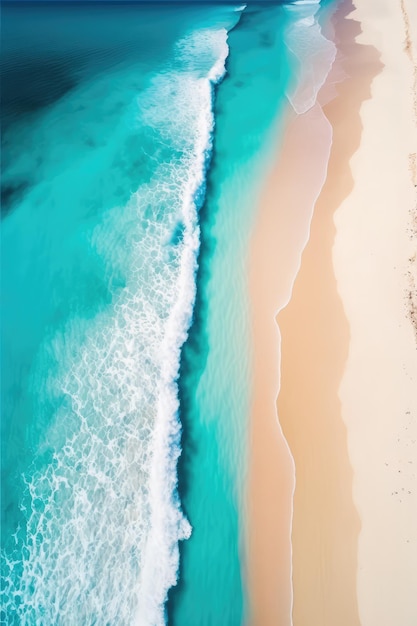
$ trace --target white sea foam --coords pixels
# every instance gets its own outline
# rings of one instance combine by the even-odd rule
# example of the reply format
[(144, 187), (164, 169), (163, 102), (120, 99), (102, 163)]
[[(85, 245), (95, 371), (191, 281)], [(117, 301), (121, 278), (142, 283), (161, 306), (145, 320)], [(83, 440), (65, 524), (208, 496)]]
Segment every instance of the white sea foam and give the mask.
[[(151, 523), (140, 581), (141, 595), (136, 623), (140, 626), (162, 622), (161, 609), (169, 587), (176, 583), (173, 575), (178, 569), (178, 542), (166, 541), (175, 527), (176, 519), (167, 519), (164, 512), (166, 501), (175, 490), (177, 450), (172, 455), (172, 438), (178, 437), (178, 402), (176, 381), (181, 347), (185, 340), (191, 317), (195, 294), (196, 257), (199, 246), (199, 232), (195, 202), (196, 195), (204, 182), (206, 156), (210, 148), (213, 128), (212, 97), (212, 85), (221, 79), (225, 71), (225, 62), (228, 53), (227, 40), (227, 30), (222, 31), (198, 33), (198, 42), (194, 36), (182, 42), (181, 51), (183, 57), (196, 53), (196, 48), (202, 45), (203, 40), (216, 50), (217, 58), (207, 77), (191, 80), (192, 84), (184, 92), (172, 94), (177, 103), (175, 107), (184, 116), (197, 120), (192, 170), (184, 186), (181, 213), (185, 227), (183, 235), (184, 250), (180, 260), (178, 280), (178, 293), (166, 324), (164, 337), (160, 348), (161, 368), (158, 392), (157, 417), (153, 434), (153, 461), (150, 474)], [(176, 84), (177, 76), (168, 76), (162, 78), (157, 88), (165, 93)], [(168, 585), (160, 586), (161, 576), (167, 570), (172, 574)], [(187, 537), (191, 530), (188, 524), (183, 524), (183, 531)], [(157, 554), (166, 563), (167, 567), (155, 562)], [(162, 108), (152, 113), (158, 116)], [(165, 459), (165, 463), (161, 464), (161, 459)], [(188, 98), (193, 92), (193, 99)]]
[[(196, 258), (199, 246), (198, 199), (204, 180), (207, 155), (211, 145), (213, 84), (222, 78), (228, 53), (226, 29), (198, 31), (179, 43), (176, 53), (182, 63), (157, 76), (147, 91), (138, 97), (138, 125), (149, 127), (155, 135), (155, 167), (151, 179), (139, 188), (126, 207), (115, 207), (95, 231), (91, 245), (107, 262), (110, 274), (119, 263), (121, 245), (130, 262), (125, 270), (126, 286), (115, 293), (112, 309), (101, 313), (90, 323), (74, 319), (45, 349), (61, 367), (59, 373), (47, 380), (48, 393), (62, 400), (48, 433), (44, 450), (53, 450), (51, 462), (27, 476), (29, 517), (21, 573), (18, 560), (7, 559), (6, 598), (21, 625), (48, 624), (71, 626), (98, 624), (156, 626), (164, 623), (164, 606), (169, 588), (176, 583), (179, 557), (177, 542), (190, 536), (191, 528), (181, 510), (176, 490), (180, 435), (177, 386), (180, 352), (190, 324), (195, 294)], [(201, 58), (211, 60), (207, 69), (198, 63)]]
[(320, 0), (295, 0), (295, 1), (291, 3), (294, 5), (316, 5), (320, 4)]
[(336, 56), (336, 45), (323, 36), (317, 16), (320, 6), (320, 0), (299, 1), (287, 6), (285, 10), (290, 13), (291, 21), (286, 33), (286, 45), (298, 62), (295, 82), (290, 87), (287, 92), (287, 96), (296, 113), (301, 114), (307, 111), (314, 106), (318, 93), (325, 82)]

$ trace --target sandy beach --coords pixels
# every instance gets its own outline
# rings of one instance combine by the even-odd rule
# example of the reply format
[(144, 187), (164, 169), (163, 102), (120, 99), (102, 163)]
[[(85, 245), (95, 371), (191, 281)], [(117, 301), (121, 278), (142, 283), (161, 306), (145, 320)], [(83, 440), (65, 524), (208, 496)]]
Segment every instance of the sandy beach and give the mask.
[(336, 233), (333, 256), (337, 286), (350, 327), (349, 352), (339, 391), (343, 419), (347, 429), (349, 454), (354, 474), (353, 491), (354, 501), (361, 520), (358, 548), (357, 596), (360, 619), (363, 626), (413, 625), (417, 619), (417, 597), (415, 591), (417, 576), (417, 345), (415, 341), (415, 290), (417, 233), (416, 228), (416, 189), (415, 154), (417, 150), (416, 79), (417, 6), (413, 1), (357, 0), (353, 18), (361, 21), (363, 33), (358, 37), (358, 43), (376, 46), (384, 67), (372, 83), (372, 98), (362, 105), (360, 115), (363, 128), (359, 147), (350, 162), (354, 185), (351, 193), (337, 209), (335, 216)]
[[(280, 338), (275, 319), (276, 309), (286, 305), (290, 297), (293, 281), (299, 269), (301, 253), (308, 239), (314, 203), (324, 182), (331, 138), (331, 128), (317, 105), (303, 116), (289, 116), (281, 157), (270, 175), (261, 198), (261, 206), (250, 276), (251, 292), (257, 305), (253, 310), (254, 346), (254, 390), (252, 402), (251, 441), (251, 458), (249, 470), (249, 588), (252, 593), (253, 624), (284, 625), (290, 623), (292, 600), (291, 569), (291, 527), (294, 484), (294, 463), (276, 418), (277, 382), (280, 376), (279, 362)], [(294, 174), (298, 167), (308, 173), (305, 186), (296, 185)], [(291, 205), (292, 211), (276, 210), (278, 197), (280, 206)]]
[[(339, 56), (320, 96), (325, 117), (318, 106), (307, 115), (290, 118), (284, 143), (261, 197), (250, 266), (250, 289), (253, 305), (255, 377), (251, 430), (251, 455), (249, 477), (248, 580), (251, 593), (252, 625), (349, 626), (412, 625), (417, 615), (412, 586), (417, 577), (416, 532), (417, 523), (415, 471), (417, 353), (415, 339), (415, 238), (412, 213), (415, 206), (415, 136), (413, 80), (413, 43), (411, 4), (370, 1), (342, 2), (332, 21)], [(333, 138), (327, 174), (323, 179), (326, 139), (330, 126)], [(344, 72), (345, 80), (336, 86), (338, 96), (327, 103), (329, 94)]]

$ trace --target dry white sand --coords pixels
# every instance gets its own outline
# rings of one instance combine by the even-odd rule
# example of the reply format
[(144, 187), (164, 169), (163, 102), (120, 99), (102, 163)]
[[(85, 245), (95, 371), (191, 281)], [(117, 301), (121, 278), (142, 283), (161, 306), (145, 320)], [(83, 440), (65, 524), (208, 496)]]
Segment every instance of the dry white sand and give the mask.
[(383, 70), (372, 83), (372, 98), (363, 103), (360, 114), (363, 127), (360, 145), (350, 162), (354, 183), (353, 190), (337, 210), (335, 216), (336, 234), (333, 256), (337, 286), (350, 327), (349, 353), (339, 392), (343, 419), (347, 427), (348, 449), (354, 476), (353, 488), (354, 500), (361, 519), (361, 530), (359, 534), (357, 588), (359, 614), (362, 626), (414, 626), (417, 622), (417, 349), (411, 306), (415, 297), (416, 255), (416, 190), (415, 155), (417, 151), (415, 75), (416, 48), (417, 4), (414, 0), (354, 0), (357, 9), (351, 16), (361, 22), (363, 32), (358, 39), (359, 43), (372, 45), (380, 51)]

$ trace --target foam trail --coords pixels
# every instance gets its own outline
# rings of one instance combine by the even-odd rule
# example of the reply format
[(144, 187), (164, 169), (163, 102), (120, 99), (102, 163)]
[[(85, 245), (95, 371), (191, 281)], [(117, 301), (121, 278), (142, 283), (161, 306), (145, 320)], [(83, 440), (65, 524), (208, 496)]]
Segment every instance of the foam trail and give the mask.
[[(162, 370), (158, 396), (158, 415), (154, 432), (153, 453), (154, 458), (150, 477), (151, 505), (151, 528), (145, 553), (144, 564), (141, 576), (141, 600), (136, 622), (140, 626), (151, 624), (163, 623), (162, 609), (169, 587), (176, 583), (175, 577), (171, 578), (169, 585), (160, 590), (155, 599), (155, 590), (160, 580), (160, 563), (155, 568), (155, 555), (159, 550), (161, 539), (167, 532), (167, 526), (174, 526), (178, 523), (176, 515), (168, 521), (161, 516), (166, 500), (176, 490), (176, 465), (179, 449), (172, 455), (171, 441), (179, 438), (178, 407), (178, 391), (176, 381), (178, 374), (181, 347), (186, 339), (191, 320), (195, 294), (195, 277), (199, 244), (199, 231), (195, 199), (205, 180), (205, 165), (207, 154), (211, 149), (211, 140), (214, 124), (212, 108), (213, 85), (220, 81), (225, 72), (225, 63), (228, 53), (227, 32), (223, 30), (224, 41), (217, 60), (210, 71), (207, 79), (200, 79), (197, 87), (201, 92), (201, 100), (204, 104), (200, 112), (199, 131), (196, 146), (194, 170), (185, 187), (182, 209), (182, 216), (186, 226), (184, 234), (185, 251), (181, 261), (179, 280), (179, 295), (168, 320), (165, 337), (161, 349)], [(171, 561), (171, 571), (177, 573), (179, 557), (177, 542), (174, 546), (168, 546), (164, 556), (166, 561)], [(184, 56), (194, 49), (194, 42), (188, 42), (189, 46), (184, 51)], [(184, 537), (188, 537), (192, 529), (187, 523), (184, 529)], [(168, 473), (162, 470), (161, 458), (165, 460), (166, 466), (170, 469)]]

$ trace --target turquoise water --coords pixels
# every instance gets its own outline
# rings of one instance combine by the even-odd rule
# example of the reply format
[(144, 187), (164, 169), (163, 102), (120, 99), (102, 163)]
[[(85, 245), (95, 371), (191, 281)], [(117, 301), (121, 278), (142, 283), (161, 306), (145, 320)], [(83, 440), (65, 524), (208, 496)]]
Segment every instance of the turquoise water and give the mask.
[[(244, 481), (247, 462), (246, 437), (250, 398), (250, 351), (251, 341), (246, 282), (248, 242), (256, 210), (256, 201), (265, 168), (277, 148), (280, 128), (279, 116), (286, 102), (285, 95), (290, 79), (290, 63), (284, 41), (287, 18), (281, 7), (258, 7), (249, 5), (227, 40), (231, 51), (227, 60), (227, 74), (218, 91), (215, 107), (216, 128), (213, 162), (208, 178), (208, 191), (202, 215), (202, 239), (195, 321), (183, 353), (180, 383), (181, 393), (181, 418), (185, 426), (183, 450), (179, 464), (180, 478), (185, 474), (184, 487), (180, 491), (183, 507), (193, 527), (191, 538), (181, 546), (183, 558), (179, 586), (171, 592), (173, 624), (241, 624), (245, 614), (246, 596), (243, 566), (244, 518)], [(197, 467), (192, 480), (187, 476)]]
[(294, 90), (297, 53), (287, 45), (298, 16), (281, 5), (115, 5), (52, 4), (4, 5), (2, 31), (2, 364), (2, 621), (8, 624), (114, 624), (237, 625), (244, 621), (247, 599), (244, 576), (244, 495), (247, 450), (246, 431), (250, 399), (250, 330), (246, 292), (247, 250), (262, 174), (276, 148), (281, 130), (280, 113)]

